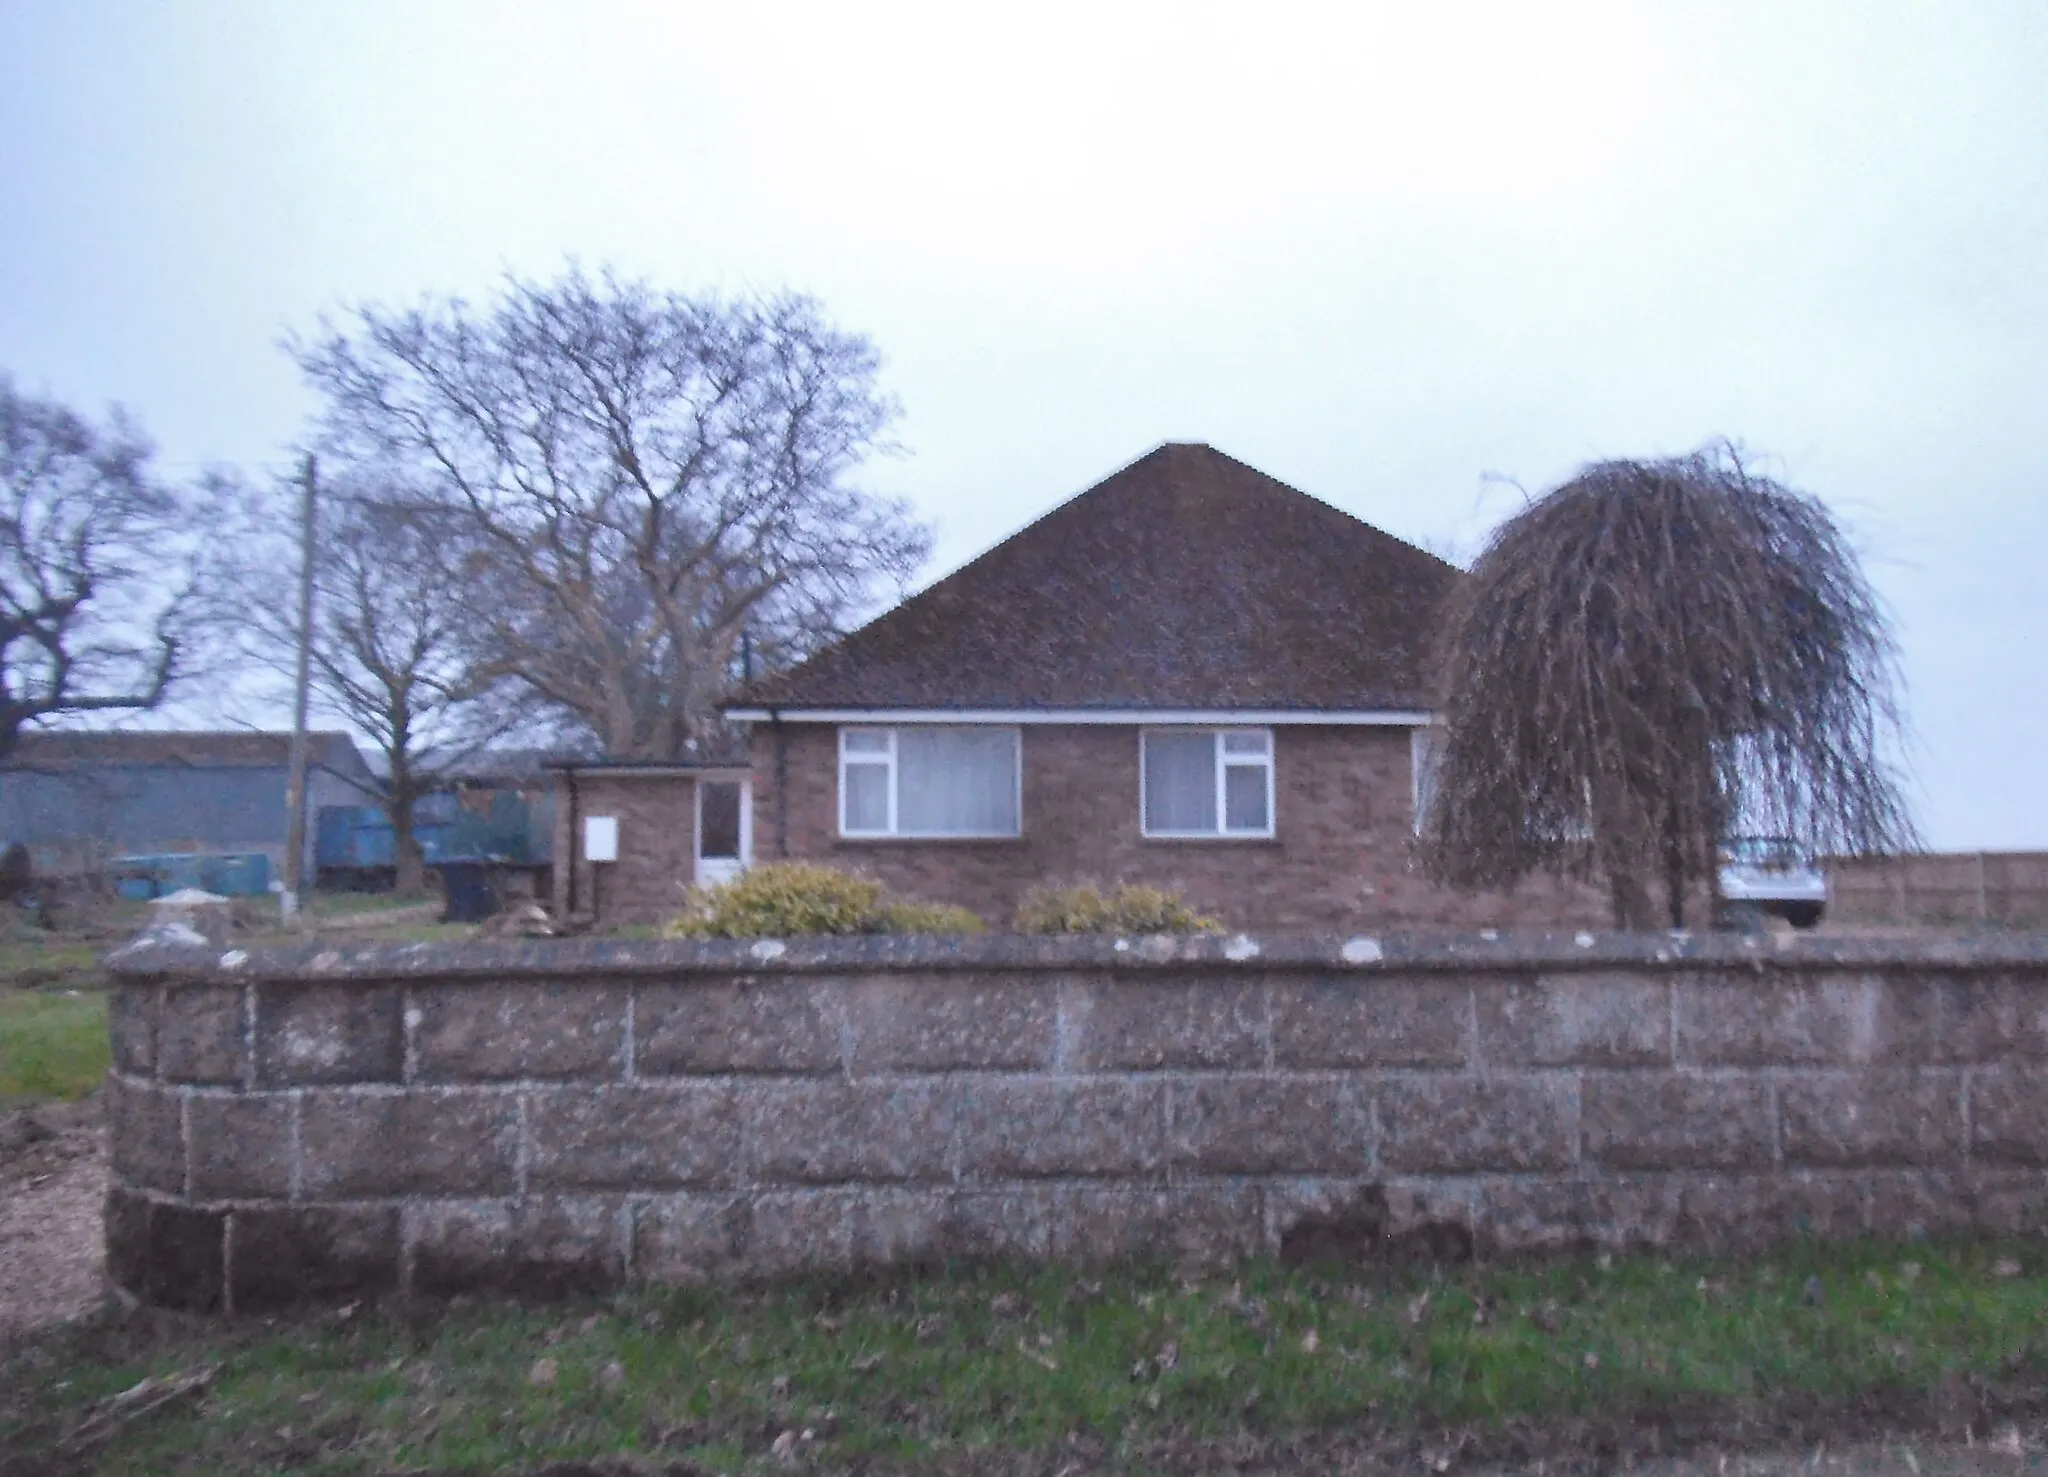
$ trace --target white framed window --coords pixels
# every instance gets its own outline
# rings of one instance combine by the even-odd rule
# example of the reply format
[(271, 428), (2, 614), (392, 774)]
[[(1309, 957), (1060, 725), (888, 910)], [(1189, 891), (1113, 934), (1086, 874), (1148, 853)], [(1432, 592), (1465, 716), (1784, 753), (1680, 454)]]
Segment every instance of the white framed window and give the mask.
[(839, 834), (849, 838), (1012, 838), (1021, 834), (1021, 732), (1014, 727), (921, 726), (846, 727), (839, 729)]
[(1140, 730), (1141, 832), (1151, 838), (1237, 837), (1268, 838), (1274, 835), (1274, 773), (1272, 732), (1268, 729), (1153, 728)]
[(1441, 727), (1417, 727), (1411, 730), (1411, 783), (1414, 831), (1419, 835), (1423, 830), (1428, 811), (1434, 802), (1438, 771), (1443, 751), (1444, 731)]

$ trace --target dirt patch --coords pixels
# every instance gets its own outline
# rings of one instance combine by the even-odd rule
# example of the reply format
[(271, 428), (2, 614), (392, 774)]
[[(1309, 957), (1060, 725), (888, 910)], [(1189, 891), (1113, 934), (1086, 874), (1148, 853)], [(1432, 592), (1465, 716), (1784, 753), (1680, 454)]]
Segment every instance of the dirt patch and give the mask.
[(1359, 1266), (1462, 1263), (1472, 1261), (1476, 1249), (1470, 1229), (1457, 1223), (1424, 1218), (1399, 1229), (1383, 1189), (1371, 1185), (1344, 1205), (1327, 1212), (1305, 1216), (1283, 1231), (1279, 1254), (1284, 1265), (1301, 1266), (1329, 1262)]
[(102, 1218), (107, 1183), (106, 1134), (98, 1095), (77, 1103), (53, 1103), (0, 1116), (0, 1349), (33, 1331), (94, 1311), (103, 1297), (103, 1249)]

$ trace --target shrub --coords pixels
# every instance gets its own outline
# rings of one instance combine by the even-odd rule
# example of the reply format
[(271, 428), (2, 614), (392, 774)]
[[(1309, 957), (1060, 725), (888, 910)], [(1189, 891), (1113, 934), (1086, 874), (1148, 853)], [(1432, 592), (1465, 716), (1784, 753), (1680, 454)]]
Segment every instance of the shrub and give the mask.
[(977, 934), (984, 931), (984, 924), (978, 916), (965, 908), (949, 904), (906, 901), (890, 901), (882, 904), (880, 911), (886, 926), (876, 931), (904, 935), (948, 935)]
[(1157, 934), (1221, 933), (1219, 922), (1195, 911), (1174, 891), (1145, 885), (1121, 884), (1106, 892), (1091, 882), (1076, 885), (1035, 889), (1024, 898), (1015, 920), (1016, 931), (1027, 934), (1082, 934), (1105, 933)]
[(729, 884), (688, 890), (684, 912), (663, 928), (665, 936), (735, 938), (931, 933), (945, 934), (980, 932), (982, 922), (965, 908), (885, 899), (883, 886), (875, 880), (816, 864), (789, 862), (753, 868)]

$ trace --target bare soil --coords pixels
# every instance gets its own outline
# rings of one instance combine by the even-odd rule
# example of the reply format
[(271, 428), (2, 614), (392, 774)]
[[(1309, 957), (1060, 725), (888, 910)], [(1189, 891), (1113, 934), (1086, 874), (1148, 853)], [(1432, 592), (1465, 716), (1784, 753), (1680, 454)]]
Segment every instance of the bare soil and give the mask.
[(47, 1103), (0, 1116), (0, 1349), (47, 1326), (90, 1313), (99, 1307), (104, 1297), (102, 1216), (107, 1177), (105, 1129), (99, 1094), (75, 1103)]

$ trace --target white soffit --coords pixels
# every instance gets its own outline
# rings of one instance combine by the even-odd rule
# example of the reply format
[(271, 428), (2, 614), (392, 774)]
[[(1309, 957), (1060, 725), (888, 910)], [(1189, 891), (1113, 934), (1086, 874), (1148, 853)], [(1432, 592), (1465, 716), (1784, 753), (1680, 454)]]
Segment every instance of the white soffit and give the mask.
[(1434, 716), (1425, 710), (984, 709), (980, 710), (738, 707), (726, 710), (725, 717), (738, 721), (775, 721), (865, 724), (1133, 725), (1358, 726), (1415, 727), (1431, 725)]

